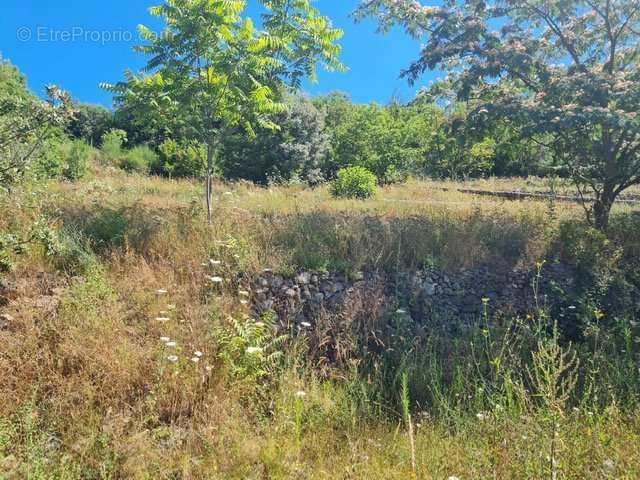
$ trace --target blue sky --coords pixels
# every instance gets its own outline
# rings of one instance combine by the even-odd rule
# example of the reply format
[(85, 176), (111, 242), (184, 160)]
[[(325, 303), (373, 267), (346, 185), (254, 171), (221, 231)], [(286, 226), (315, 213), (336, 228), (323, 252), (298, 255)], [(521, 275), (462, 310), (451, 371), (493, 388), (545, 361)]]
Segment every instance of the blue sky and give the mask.
[[(115, 82), (121, 80), (126, 69), (137, 70), (145, 64), (145, 57), (132, 51), (132, 46), (138, 43), (136, 26), (142, 23), (154, 28), (160, 27), (148, 13), (148, 7), (160, 3), (160, 0), (67, 0), (60, 2), (45, 0), (3, 0), (0, 22), (0, 52), (27, 75), (31, 88), (41, 95), (45, 85), (55, 83), (68, 90), (80, 101), (111, 106), (111, 95), (99, 88), (99, 82)], [(415, 88), (410, 88), (405, 80), (399, 78), (400, 71), (418, 56), (419, 44), (398, 30), (385, 35), (377, 34), (373, 22), (356, 23), (348, 16), (357, 6), (359, 0), (316, 0), (316, 6), (332, 19), (335, 25), (345, 30), (342, 60), (349, 68), (348, 73), (322, 73), (318, 84), (306, 84), (305, 90), (315, 95), (336, 90), (347, 91), (356, 102), (374, 101), (385, 103), (395, 96), (403, 100), (410, 100), (419, 86), (427, 84), (436, 74), (426, 74)], [(251, 10), (255, 11), (256, 0), (250, 0)]]

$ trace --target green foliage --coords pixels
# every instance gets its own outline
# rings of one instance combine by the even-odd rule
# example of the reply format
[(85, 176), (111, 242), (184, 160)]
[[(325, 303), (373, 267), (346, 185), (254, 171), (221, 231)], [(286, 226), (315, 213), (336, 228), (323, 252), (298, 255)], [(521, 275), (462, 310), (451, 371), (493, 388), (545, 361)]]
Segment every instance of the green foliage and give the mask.
[(91, 146), (98, 146), (106, 132), (113, 127), (114, 120), (112, 112), (99, 105), (83, 104), (74, 105), (74, 115), (67, 127), (67, 133), (73, 138), (83, 140)]
[(67, 146), (64, 153), (65, 159), (62, 175), (65, 179), (72, 181), (76, 181), (85, 177), (88, 171), (89, 162), (92, 155), (92, 148), (82, 140), (75, 140)]
[(336, 178), (333, 182), (331, 188), (332, 195), (336, 197), (366, 199), (375, 195), (376, 189), (376, 176), (366, 168), (357, 166), (344, 168), (338, 171)]
[(109, 165), (119, 165), (124, 155), (123, 146), (127, 139), (126, 132), (119, 129), (111, 129), (102, 136), (101, 143), (101, 148), (102, 158), (105, 163)]
[(279, 90), (285, 81), (297, 86), (305, 74), (314, 79), (318, 62), (330, 70), (342, 67), (337, 58), (340, 48), (336, 43), (342, 34), (306, 0), (286, 1), (262, 1), (266, 11), (262, 18), (264, 29), (257, 31), (252, 20), (244, 15), (247, 5), (243, 0), (169, 0), (164, 4), (152, 8), (151, 13), (165, 21), (166, 29), (161, 36), (141, 25), (140, 31), (147, 43), (136, 50), (150, 56), (145, 75), (137, 76), (129, 73), (125, 83), (104, 86), (117, 94), (116, 103), (126, 107), (130, 115), (142, 119), (156, 131), (176, 132), (170, 136), (207, 145), (207, 172), (206, 193), (209, 222), (212, 214), (212, 199), (211, 182), (221, 141), (229, 131), (242, 127), (250, 137), (255, 134), (254, 128), (278, 128), (271, 118), (285, 109), (279, 99)]
[[(478, 3), (474, 0), (464, 0), (441, 6), (419, 8), (410, 0), (362, 0), (358, 17), (375, 16), (385, 32), (398, 23), (412, 36), (423, 41), (422, 54), (404, 73), (412, 82), (427, 70), (447, 70), (450, 77), (434, 86), (436, 96), (449, 88), (459, 100), (475, 102), (471, 119), (478, 131), (507, 117), (516, 124), (523, 137), (540, 141), (552, 154), (555, 162), (582, 190), (595, 196), (595, 202), (583, 202), (589, 221), (601, 230), (608, 226), (611, 207), (622, 191), (640, 182), (640, 118), (637, 114), (640, 104), (640, 19), (637, 2), (620, 1), (606, 2), (553, 0), (541, 5), (514, 1)], [(503, 26), (498, 30), (494, 29), (496, 20)]]
[(26, 89), (26, 81), (13, 66), (0, 59), (0, 189), (7, 189), (24, 178), (41, 159), (49, 168), (44, 168), (44, 171), (51, 170), (51, 177), (59, 173), (60, 158), (44, 158), (51, 152), (57, 132), (64, 127), (71, 117), (72, 112), (69, 95), (55, 86), (47, 87), (47, 101), (41, 101)]
[(217, 335), (219, 348), (219, 357), (228, 370), (232, 378), (242, 387), (251, 388), (261, 385), (270, 376), (274, 376), (284, 357), (283, 347), (288, 336), (275, 334), (275, 324), (272, 316), (267, 315), (259, 322), (246, 317), (241, 320), (230, 318), (228, 326), (220, 330)]
[(17, 257), (27, 254), (34, 247), (40, 247), (46, 257), (50, 257), (56, 254), (59, 250), (60, 245), (56, 231), (43, 219), (40, 219), (29, 226), (29, 231), (23, 234), (11, 232), (0, 232), (0, 273), (5, 273), (14, 269)]
[(258, 129), (254, 138), (248, 137), (244, 131), (238, 130), (224, 138), (222, 144), (221, 166), (224, 175), (228, 178), (242, 178), (266, 184), (269, 180), (286, 182), (296, 178), (301, 178), (311, 184), (317, 184), (321, 182), (318, 172), (328, 153), (329, 147), (329, 137), (325, 130), (323, 114), (307, 99), (300, 96), (291, 96), (286, 98), (286, 110), (274, 116), (274, 122), (280, 127), (276, 130), (264, 128)]
[(324, 113), (327, 132), (330, 138), (331, 149), (321, 169), (327, 178), (332, 178), (340, 168), (347, 166), (362, 166), (375, 173), (381, 183), (389, 183), (402, 180), (408, 173), (430, 173), (426, 166), (428, 155), (433, 148), (443, 114), (439, 108), (431, 105), (416, 105), (402, 106), (395, 103), (385, 108), (375, 104), (367, 105), (358, 105), (351, 102), (347, 96), (337, 93), (313, 100), (317, 107)]
[(181, 142), (171, 139), (167, 139), (158, 147), (159, 155), (157, 161), (151, 166), (151, 173), (173, 177), (202, 178), (206, 172), (206, 146), (196, 142)]
[(128, 172), (133, 172), (143, 174), (149, 173), (152, 165), (157, 164), (158, 159), (158, 155), (146, 145), (140, 145), (142, 146), (137, 146), (126, 152), (121, 159), (119, 165), (122, 169)]

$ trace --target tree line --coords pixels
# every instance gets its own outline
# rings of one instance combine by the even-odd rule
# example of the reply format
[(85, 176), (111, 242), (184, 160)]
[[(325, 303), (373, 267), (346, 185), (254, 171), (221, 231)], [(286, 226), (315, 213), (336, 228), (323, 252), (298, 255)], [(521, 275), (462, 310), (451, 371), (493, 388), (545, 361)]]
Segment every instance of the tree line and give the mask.
[[(431, 7), (412, 0), (363, 0), (355, 17), (377, 19), (383, 32), (398, 24), (424, 45), (418, 58), (401, 74), (413, 83), (427, 70), (445, 70), (449, 75), (407, 103), (357, 105), (340, 92), (311, 99), (300, 93), (301, 80), (316, 77), (317, 67), (336, 72), (345, 69), (339, 60), (341, 32), (307, 0), (262, 0), (264, 11), (259, 29), (247, 14), (245, 0), (168, 0), (150, 11), (163, 20), (166, 29), (159, 34), (141, 26), (145, 43), (136, 49), (150, 59), (142, 73), (127, 72), (124, 82), (102, 85), (115, 94), (115, 108), (112, 112), (97, 106), (75, 105), (71, 115), (69, 98), (58, 89), (49, 89), (49, 102), (33, 103), (20, 74), (5, 63), (0, 80), (4, 127), (0, 172), (18, 172), (43, 144), (64, 136), (101, 148), (105, 158), (126, 169), (168, 176), (205, 177), (209, 212), (213, 175), (263, 183), (301, 181), (314, 185), (333, 178), (345, 166), (363, 167), (375, 174), (380, 185), (401, 181), (409, 175), (454, 178), (494, 175), (559, 175), (572, 179), (583, 201), (588, 222), (605, 229), (612, 206), (621, 193), (640, 182), (640, 69), (640, 0), (589, 0), (569, 1), (499, 0), (492, 2), (461, 0)], [(74, 160), (61, 167), (47, 155), (51, 149), (41, 149), (45, 169), (77, 177), (82, 162)], [(68, 158), (88, 153), (79, 143), (65, 152)], [(36, 127), (42, 122), (54, 125), (52, 129)], [(15, 145), (26, 145), (22, 154), (16, 153)], [(37, 140), (32, 148), (27, 139)]]

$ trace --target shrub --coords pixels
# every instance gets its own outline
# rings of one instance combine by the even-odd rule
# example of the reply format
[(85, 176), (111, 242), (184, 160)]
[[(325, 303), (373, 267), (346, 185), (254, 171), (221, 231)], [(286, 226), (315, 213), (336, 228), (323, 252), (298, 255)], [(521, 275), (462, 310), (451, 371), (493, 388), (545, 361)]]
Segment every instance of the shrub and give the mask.
[(157, 163), (158, 157), (156, 153), (144, 144), (143, 146), (138, 146), (125, 153), (119, 164), (120, 168), (128, 172), (133, 172), (145, 174), (150, 172), (151, 165)]
[(375, 194), (377, 179), (375, 175), (364, 167), (349, 167), (338, 170), (337, 176), (332, 185), (331, 192), (333, 196), (338, 197), (366, 199), (371, 197)]
[(123, 156), (123, 145), (127, 139), (126, 132), (118, 129), (111, 129), (103, 135), (101, 150), (104, 163), (115, 165), (119, 164)]
[(151, 165), (151, 172), (160, 175), (165, 175), (171, 177), (184, 177), (199, 178), (203, 177), (206, 172), (206, 147), (196, 142), (178, 142), (172, 139), (166, 139), (159, 147), (159, 155), (155, 163)]
[(79, 180), (85, 176), (88, 170), (88, 165), (91, 154), (91, 147), (82, 140), (75, 140), (66, 149), (65, 155), (66, 159), (62, 174), (63, 177), (68, 180), (73, 181)]

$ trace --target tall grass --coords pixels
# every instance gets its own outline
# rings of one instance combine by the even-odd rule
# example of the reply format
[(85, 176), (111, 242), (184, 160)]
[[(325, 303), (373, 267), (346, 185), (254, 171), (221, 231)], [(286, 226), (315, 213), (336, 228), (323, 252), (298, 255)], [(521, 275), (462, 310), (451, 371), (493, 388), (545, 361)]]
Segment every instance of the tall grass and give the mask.
[[(639, 478), (640, 334), (633, 310), (619, 311), (596, 302), (599, 290), (626, 291), (619, 283), (633, 281), (623, 266), (637, 261), (638, 243), (631, 231), (635, 216), (619, 215), (607, 239), (588, 234), (572, 223), (575, 213), (570, 206), (557, 206), (557, 218), (549, 220), (545, 203), (507, 204), (436, 191), (416, 182), (383, 189), (376, 199), (365, 203), (330, 199), (328, 191), (291, 188), (260, 189), (242, 184), (217, 186), (216, 223), (205, 226), (199, 190), (192, 183), (99, 173), (92, 181), (49, 185), (46, 189), (0, 198), (0, 206), (14, 209), (15, 215), (0, 217), (0, 229), (21, 235), (38, 218), (58, 234), (58, 248), (47, 250), (34, 244), (15, 260), (15, 272), (3, 276), (1, 311), (12, 317), (0, 331), (0, 477), (13, 478), (439, 478)], [(451, 270), (480, 263), (504, 269), (531, 264), (559, 248), (564, 259), (597, 274), (597, 291), (585, 287), (584, 296), (572, 300), (581, 335), (574, 335), (541, 301), (539, 310), (522, 317), (493, 317), (487, 302), (482, 316), (454, 333), (444, 322), (426, 326), (396, 307), (404, 302), (380, 285), (354, 295), (343, 311), (318, 315), (312, 328), (277, 331), (275, 317), (253, 318), (241, 290), (249, 288), (253, 275), (266, 267), (291, 273), (303, 267), (354, 272), (367, 267), (394, 276), (400, 269), (432, 264)], [(421, 195), (431, 204), (401, 202)], [(214, 285), (204, 277), (214, 274), (224, 281)]]

